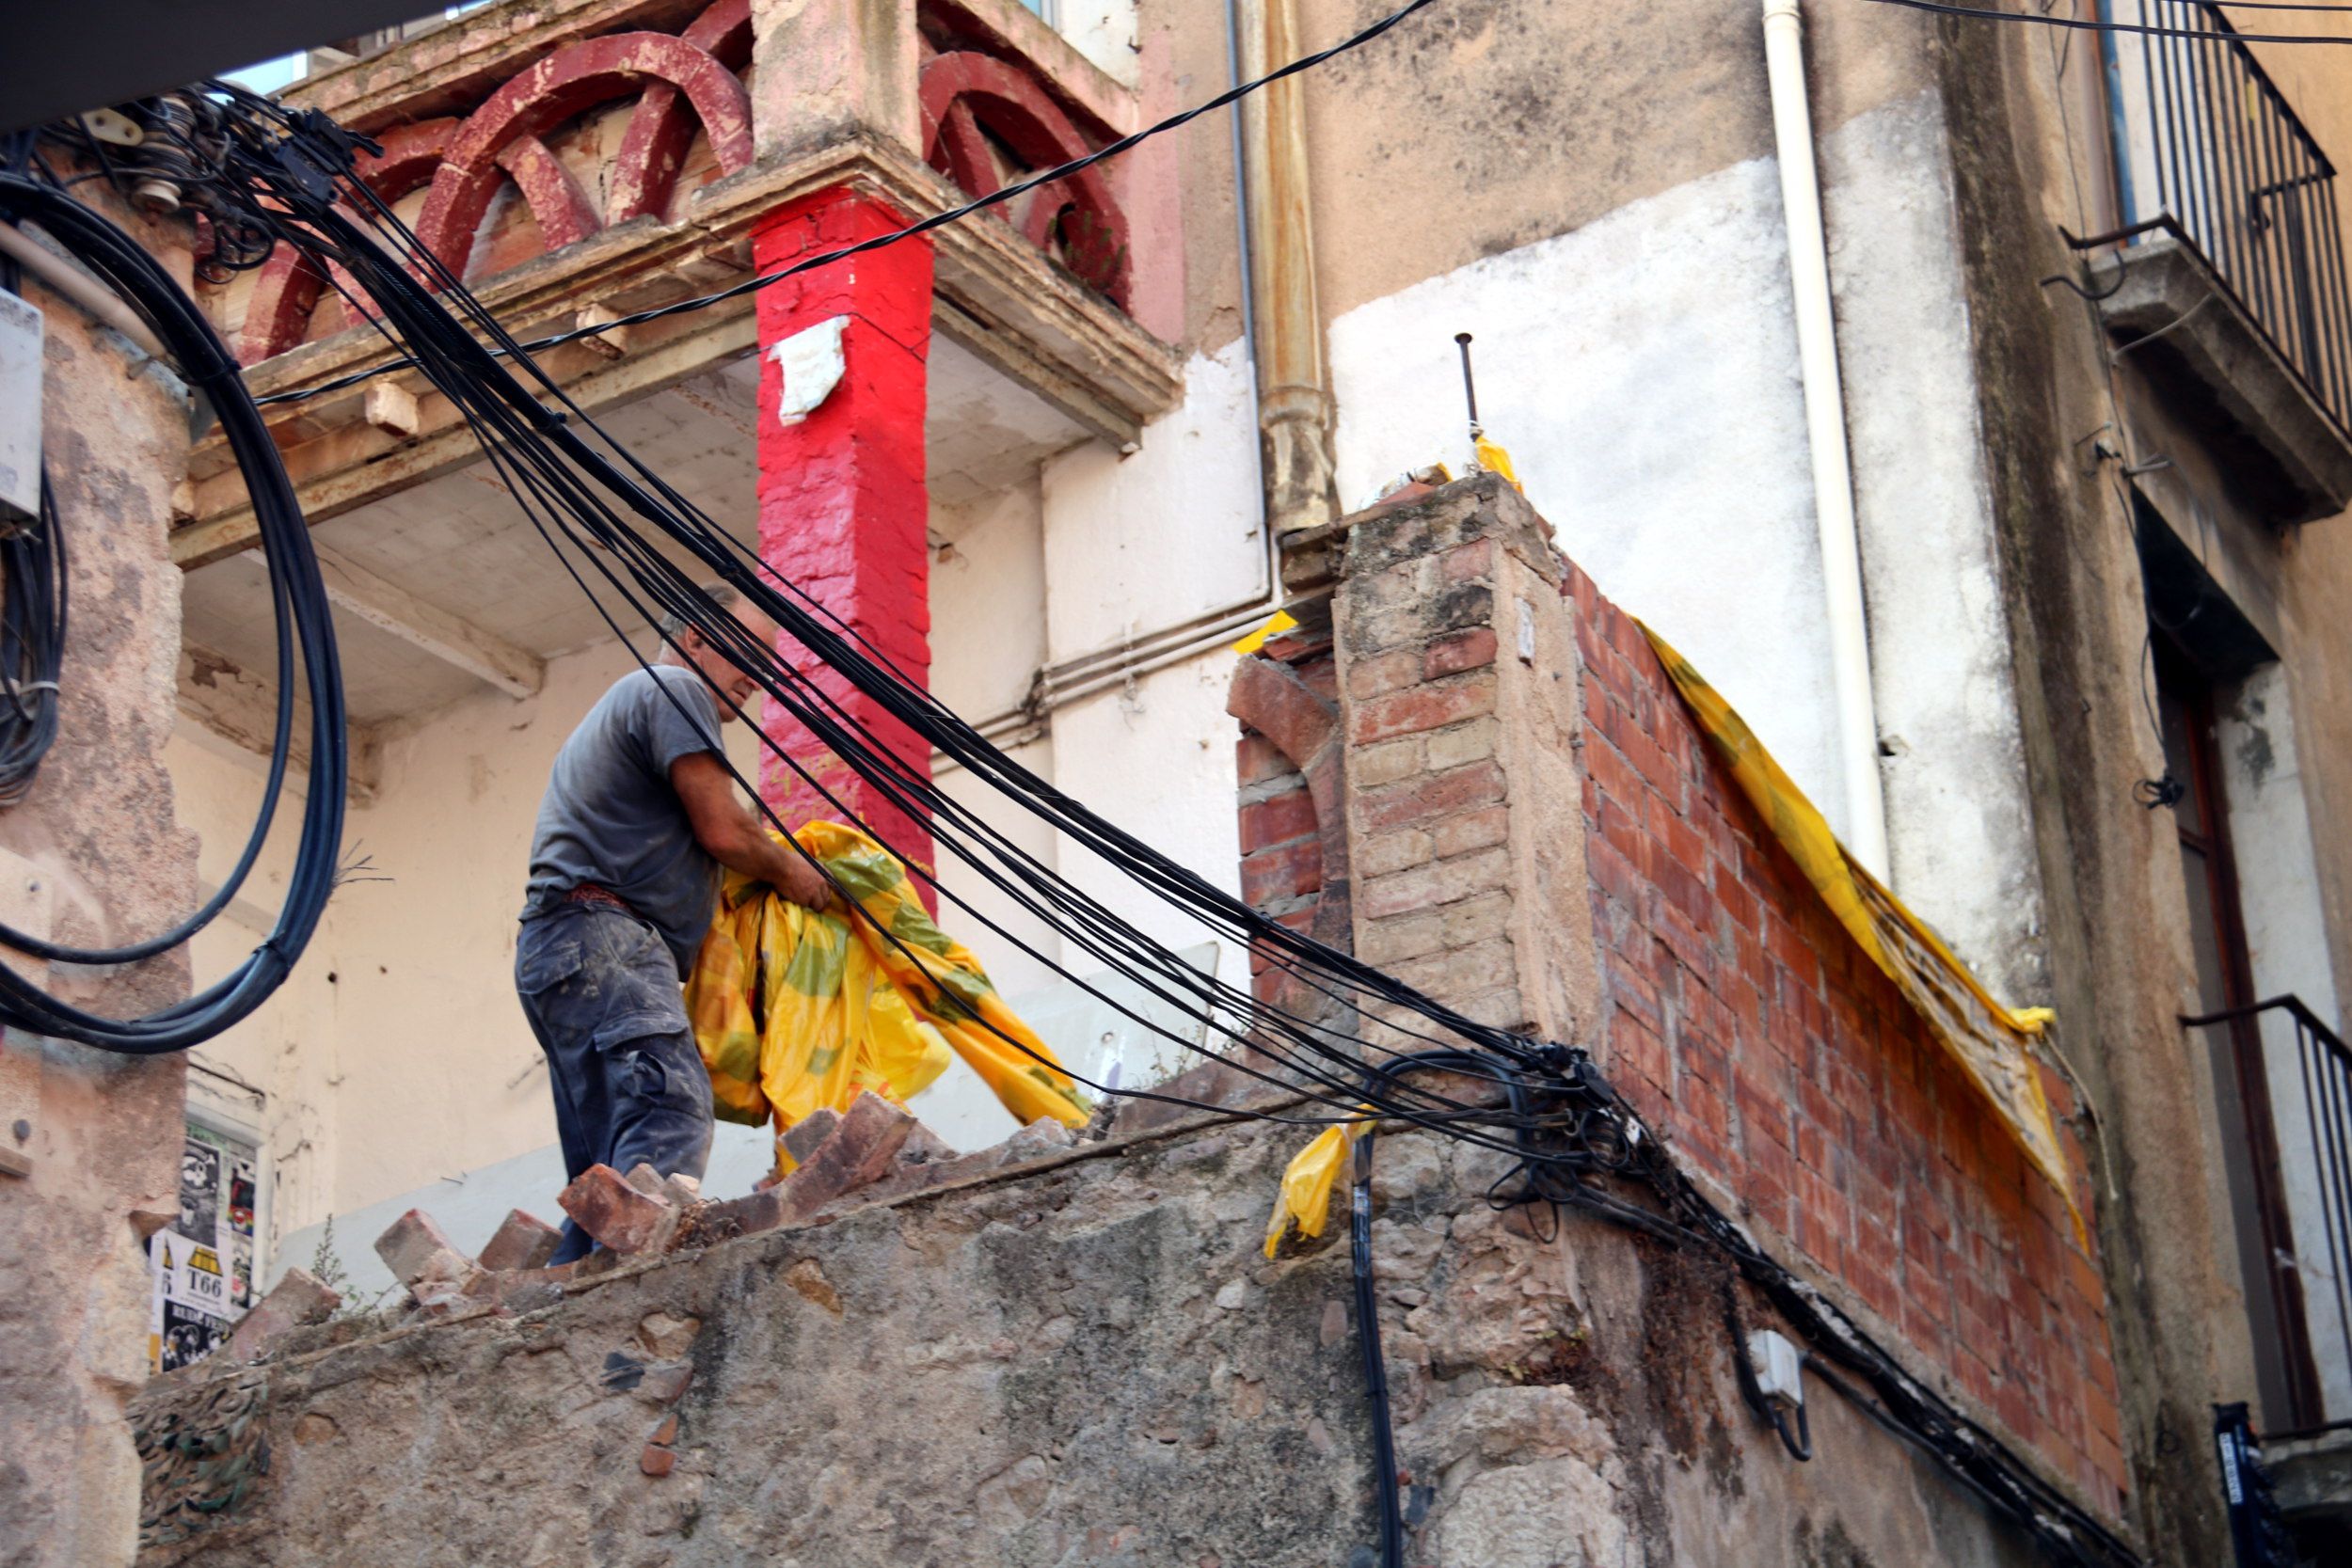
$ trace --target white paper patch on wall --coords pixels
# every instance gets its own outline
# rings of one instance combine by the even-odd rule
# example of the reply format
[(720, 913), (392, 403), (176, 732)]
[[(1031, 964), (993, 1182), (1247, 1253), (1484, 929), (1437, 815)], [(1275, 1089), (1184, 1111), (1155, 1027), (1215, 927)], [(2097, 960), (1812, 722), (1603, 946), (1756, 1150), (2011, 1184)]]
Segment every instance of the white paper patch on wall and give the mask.
[(787, 428), (803, 421), (832, 392), (845, 374), (844, 335), (850, 317), (842, 314), (809, 326), (775, 343), (766, 356), (779, 366), (781, 386), (778, 408), (779, 422)]

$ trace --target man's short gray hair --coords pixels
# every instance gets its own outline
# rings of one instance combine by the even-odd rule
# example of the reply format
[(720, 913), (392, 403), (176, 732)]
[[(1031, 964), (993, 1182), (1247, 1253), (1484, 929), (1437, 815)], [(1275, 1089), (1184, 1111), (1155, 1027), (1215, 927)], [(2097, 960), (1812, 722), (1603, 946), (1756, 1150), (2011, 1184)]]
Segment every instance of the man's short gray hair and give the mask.
[[(656, 623), (656, 629), (665, 642), (675, 643), (691, 624), (686, 616), (671, 610), (660, 616)], [(733, 612), (741, 596), (732, 587), (720, 583), (706, 586), (699, 592), (720, 610)]]

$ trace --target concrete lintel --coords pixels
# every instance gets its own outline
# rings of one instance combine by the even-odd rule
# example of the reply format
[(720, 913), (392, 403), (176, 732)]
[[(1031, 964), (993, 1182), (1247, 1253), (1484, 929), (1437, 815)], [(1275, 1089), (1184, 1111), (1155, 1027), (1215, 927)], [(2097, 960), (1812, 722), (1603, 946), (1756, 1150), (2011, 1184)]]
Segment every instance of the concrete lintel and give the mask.
[[(176, 702), (180, 712), (198, 722), (215, 750), (257, 768), (272, 754), (278, 693), (271, 682), (215, 652), (192, 644), (183, 646), (179, 660)], [(348, 733), (348, 799), (362, 805), (373, 800), (380, 784), (381, 739), (371, 726), (351, 724)], [(309, 776), (310, 711), (307, 699), (297, 692), (289, 766)]]
[(2165, 239), (2128, 247), (2093, 264), (2094, 276), (2116, 291), (2099, 304), (2106, 327), (2121, 344), (2142, 341), (2132, 353), (2149, 354), (2162, 343), (2165, 356), (2185, 367), (2195, 383), (2193, 389), (2277, 467), (2282, 514), (2271, 520), (2287, 525), (2336, 515), (2352, 502), (2352, 436), (2328, 412), (2228, 288), (2192, 248), (2176, 240)]
[(338, 607), (519, 700), (536, 694), (544, 683), (544, 662), (536, 656), (413, 594), (326, 547), (315, 549), (328, 598)]

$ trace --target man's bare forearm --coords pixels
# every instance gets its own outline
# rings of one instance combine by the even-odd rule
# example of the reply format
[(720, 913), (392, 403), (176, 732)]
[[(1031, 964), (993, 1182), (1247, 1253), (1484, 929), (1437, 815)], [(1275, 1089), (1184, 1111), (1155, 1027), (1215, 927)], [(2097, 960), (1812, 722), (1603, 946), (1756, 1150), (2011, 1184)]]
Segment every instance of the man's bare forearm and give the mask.
[(831, 895), (831, 887), (815, 864), (792, 845), (776, 843), (763, 829), (758, 819), (745, 809), (722, 842), (704, 847), (728, 869), (767, 883), (794, 901), (811, 908), (822, 908)]

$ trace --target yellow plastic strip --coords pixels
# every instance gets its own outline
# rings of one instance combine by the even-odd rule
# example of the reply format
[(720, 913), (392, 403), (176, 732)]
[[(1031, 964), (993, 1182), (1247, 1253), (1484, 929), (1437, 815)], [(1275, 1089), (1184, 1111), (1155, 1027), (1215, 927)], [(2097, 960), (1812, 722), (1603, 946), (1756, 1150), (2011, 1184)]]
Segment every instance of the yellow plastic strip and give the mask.
[(2065, 1198), (2081, 1242), (2085, 1229), (2036, 1066), (2033, 1044), (2053, 1015), (2045, 1008), (2011, 1010), (1999, 1003), (1932, 931), (1846, 852), (1816, 808), (1787, 775), (1728, 703), (1667, 642), (1645, 624), (1642, 627), (1683, 700), (1731, 771), (1739, 786), (1852, 939), (1900, 991), (1962, 1072), (1993, 1109), (2029, 1162)]

